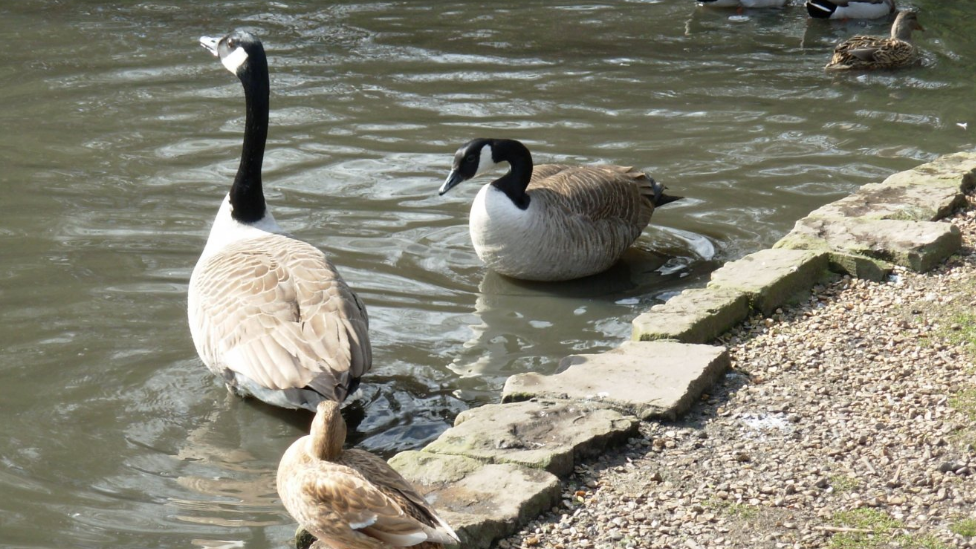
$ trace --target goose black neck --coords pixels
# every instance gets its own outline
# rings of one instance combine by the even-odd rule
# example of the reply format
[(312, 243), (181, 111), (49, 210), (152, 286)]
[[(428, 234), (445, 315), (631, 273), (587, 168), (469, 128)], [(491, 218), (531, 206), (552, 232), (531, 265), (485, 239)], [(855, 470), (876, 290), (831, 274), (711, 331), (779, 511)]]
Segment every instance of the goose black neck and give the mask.
[(253, 223), (262, 219), (267, 211), (263, 194), (261, 174), (268, 130), (269, 114), (269, 79), (266, 58), (263, 51), (258, 51), (251, 54), (238, 73), (244, 89), (246, 104), (246, 115), (242, 154), (238, 170), (230, 192), (230, 202), (232, 206), (232, 217), (243, 223)]
[(530, 182), (533, 168), (533, 162), (530, 152), (521, 142), (514, 140), (494, 140), (491, 144), (492, 155), (495, 162), (507, 161), (510, 166), (510, 171), (490, 184), (505, 193), (519, 209), (524, 210), (529, 206), (530, 196), (526, 193), (526, 189)]

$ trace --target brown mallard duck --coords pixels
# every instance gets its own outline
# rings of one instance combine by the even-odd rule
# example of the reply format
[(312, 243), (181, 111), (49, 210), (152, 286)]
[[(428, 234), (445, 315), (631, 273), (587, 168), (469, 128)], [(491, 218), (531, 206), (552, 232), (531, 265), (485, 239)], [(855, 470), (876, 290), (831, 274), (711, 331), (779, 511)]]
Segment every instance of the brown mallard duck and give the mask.
[(277, 471), (277, 491), (285, 507), (300, 526), (320, 540), (316, 546), (334, 549), (387, 549), (406, 547), (417, 549), (438, 549), (444, 544), (457, 544), (459, 540), (455, 532), (408, 482), (382, 459), (367, 452), (353, 449), (343, 450), (346, 434), (346, 425), (340, 414), (338, 403), (327, 399), (318, 404), (310, 434), (295, 441), (283, 455)]
[(916, 11), (902, 11), (897, 16), (892, 26), (890, 38), (856, 35), (836, 46), (831, 61), (825, 66), (825, 70), (855, 70), (894, 69), (909, 66), (918, 62), (920, 58), (919, 51), (911, 41), (911, 35), (914, 30), (925, 30), (918, 22)]

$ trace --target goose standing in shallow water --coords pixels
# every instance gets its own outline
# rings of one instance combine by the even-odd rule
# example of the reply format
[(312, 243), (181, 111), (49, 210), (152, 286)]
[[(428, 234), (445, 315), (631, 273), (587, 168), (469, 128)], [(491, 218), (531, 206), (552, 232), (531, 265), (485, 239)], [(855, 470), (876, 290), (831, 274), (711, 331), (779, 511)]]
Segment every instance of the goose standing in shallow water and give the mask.
[(576, 166), (552, 164), (534, 166), (528, 149), (517, 140), (477, 138), (457, 150), (451, 172), (438, 192), (442, 195), (461, 182), (470, 179), (502, 162), (510, 164), (510, 171), (500, 178), (484, 186), (475, 199), (470, 212), (469, 229), (476, 253), (492, 270), (513, 278), (542, 281), (557, 281), (585, 277), (608, 269), (640, 235), (649, 222), (655, 207), (679, 199), (663, 194), (664, 187), (643, 173), (628, 167), (609, 165)]
[(309, 434), (295, 441), (284, 454), (279, 464), (276, 478), (277, 490), (284, 506), (299, 525), (331, 549), (389, 549), (393, 547), (413, 547), (417, 549), (433, 549), (445, 544), (455, 544), (459, 541), (456, 533), (406, 480), (383, 460), (367, 452), (353, 449), (343, 451), (346, 434), (346, 426), (336, 403), (325, 401), (319, 404)]
[(205, 248), (191, 275), (188, 296), (188, 315), (192, 338), (201, 360), (237, 394), (253, 396), (272, 405), (314, 411), (321, 400), (341, 402), (358, 387), (359, 379), (371, 367), (371, 350), (368, 335), (368, 319), (365, 308), (322, 252), (309, 244), (284, 234), (267, 208), (262, 190), (261, 171), (268, 128), (269, 104), (269, 80), (266, 56), (260, 40), (240, 29), (220, 39), (204, 37), (199, 42), (221, 60), (222, 64), (240, 79), (245, 92), (246, 114), (242, 156), (236, 177), (215, 218)]
[(825, 70), (858, 70), (895, 69), (910, 66), (920, 61), (919, 51), (911, 41), (913, 30), (924, 30), (917, 20), (917, 13), (913, 11), (902, 11), (897, 16), (892, 26), (890, 37), (865, 36), (861, 35), (853, 37), (836, 46), (831, 61), (825, 66)]

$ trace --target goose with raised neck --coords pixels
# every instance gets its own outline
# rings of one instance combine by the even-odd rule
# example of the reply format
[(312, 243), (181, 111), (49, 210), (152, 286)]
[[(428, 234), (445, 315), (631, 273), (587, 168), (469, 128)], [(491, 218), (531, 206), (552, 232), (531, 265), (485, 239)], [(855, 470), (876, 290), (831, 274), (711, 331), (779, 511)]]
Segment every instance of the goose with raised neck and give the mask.
[(199, 42), (238, 77), (244, 89), (246, 113), (242, 153), (235, 179), (214, 220), (206, 246), (191, 275), (188, 297), (188, 317), (194, 345), (203, 363), (236, 394), (255, 397), (272, 405), (314, 411), (321, 401), (342, 401), (358, 387), (360, 378), (372, 366), (366, 309), (319, 248), (284, 234), (266, 205), (262, 183), (262, 164), (268, 132), (270, 90), (267, 60), (261, 40), (249, 32), (237, 30), (221, 38), (202, 37)]

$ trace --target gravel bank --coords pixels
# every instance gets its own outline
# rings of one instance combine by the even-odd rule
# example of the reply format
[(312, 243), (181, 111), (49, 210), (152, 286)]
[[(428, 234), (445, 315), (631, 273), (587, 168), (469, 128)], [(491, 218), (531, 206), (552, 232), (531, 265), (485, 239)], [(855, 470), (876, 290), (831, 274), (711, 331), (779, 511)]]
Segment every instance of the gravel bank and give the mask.
[(639, 440), (582, 468), (566, 482), (562, 504), (497, 545), (502, 548), (754, 548), (877, 547), (976, 548), (976, 382), (972, 343), (976, 338), (976, 212), (971, 205), (951, 219), (964, 233), (964, 251), (945, 265), (923, 275), (900, 270), (884, 284), (846, 279), (816, 289), (807, 302), (767, 318), (756, 317), (723, 338), (733, 358), (733, 371), (680, 422), (643, 424)]

